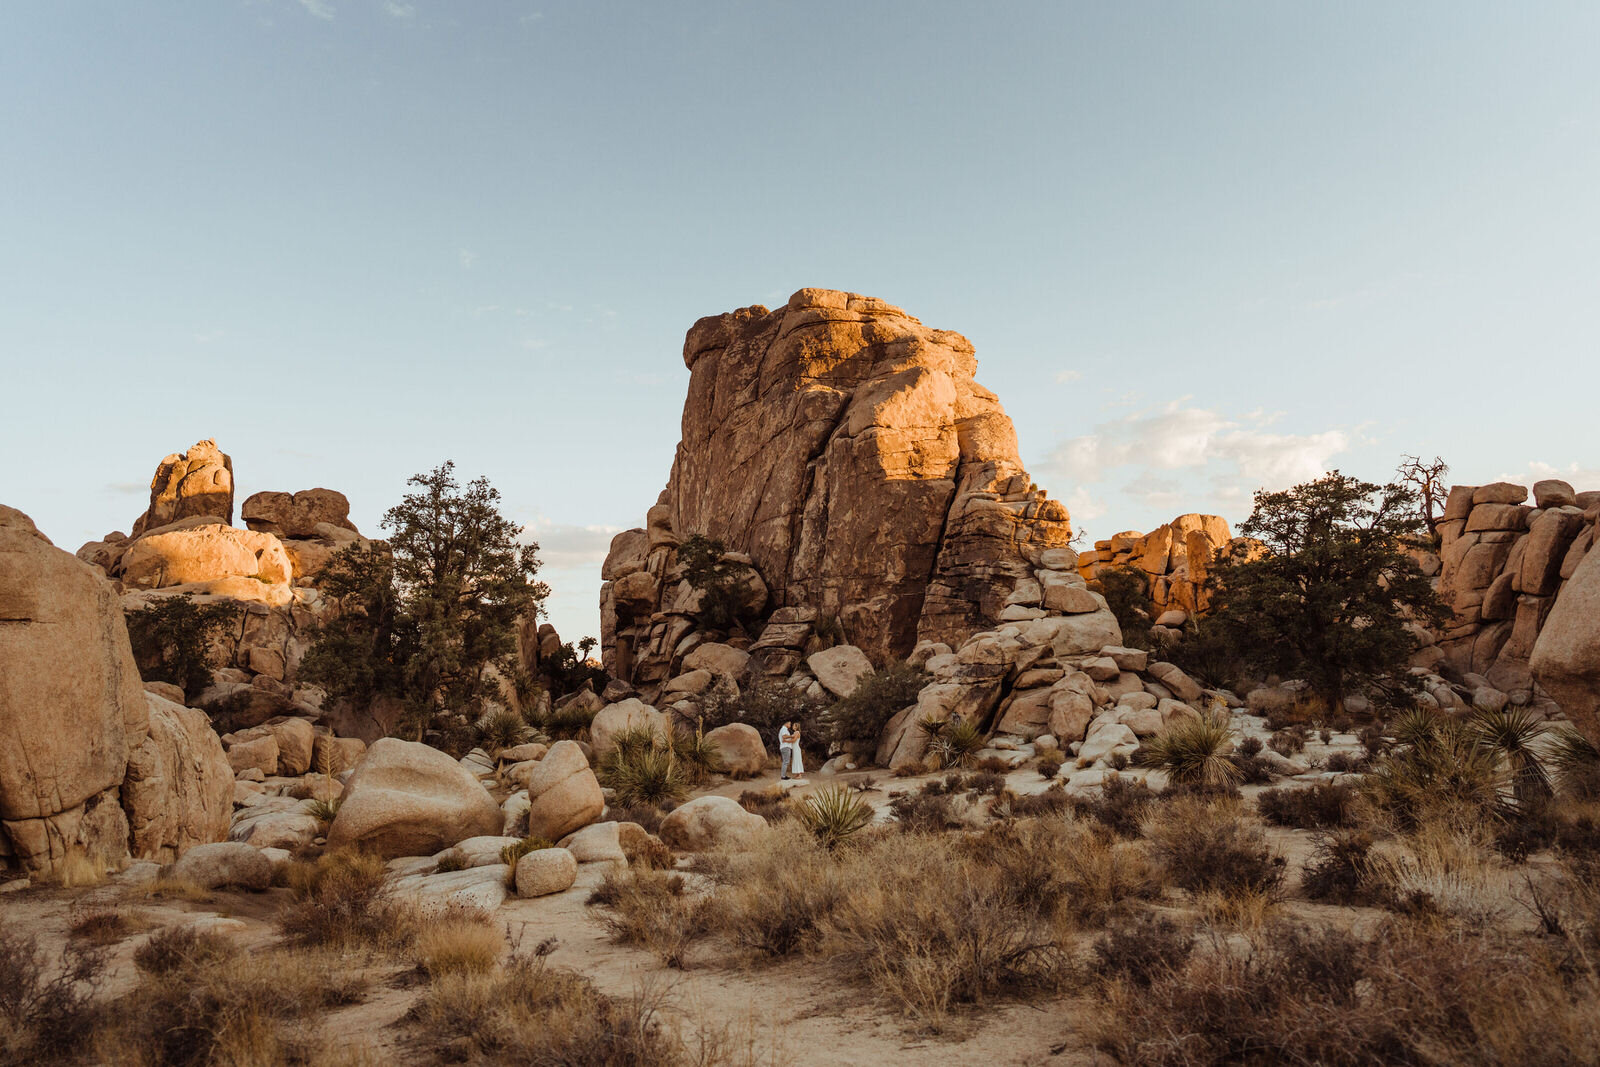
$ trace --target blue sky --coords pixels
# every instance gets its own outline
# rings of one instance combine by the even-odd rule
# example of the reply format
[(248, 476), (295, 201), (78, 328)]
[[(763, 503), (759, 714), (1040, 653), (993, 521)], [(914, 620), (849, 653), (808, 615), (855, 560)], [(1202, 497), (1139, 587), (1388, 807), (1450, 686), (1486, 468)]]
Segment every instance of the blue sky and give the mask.
[(876, 295), (977, 344), (980, 380), (1003, 399), (1031, 471), (1093, 536), (1151, 527), (1186, 509), (1244, 517), (1253, 488), (1286, 486), (1331, 466), (1381, 479), (1404, 451), (1444, 455), (1464, 483), (1555, 472), (1600, 489), (1600, 437), (1593, 431), (1600, 342), (1600, 5), (1457, 3), (660, 3), (325, 0), (105, 3), (11, 5), (0, 40), (0, 455), (0, 495), (67, 549), (133, 521), (159, 458), (210, 435), (234, 456), (239, 493), (326, 485), (346, 492), (369, 533), (411, 474), (451, 457), (465, 476), (487, 475), (544, 548), (553, 620), (568, 638), (597, 630), (598, 563), (612, 531), (638, 524), (667, 478), (687, 376), (679, 353), (695, 318), (822, 285)]

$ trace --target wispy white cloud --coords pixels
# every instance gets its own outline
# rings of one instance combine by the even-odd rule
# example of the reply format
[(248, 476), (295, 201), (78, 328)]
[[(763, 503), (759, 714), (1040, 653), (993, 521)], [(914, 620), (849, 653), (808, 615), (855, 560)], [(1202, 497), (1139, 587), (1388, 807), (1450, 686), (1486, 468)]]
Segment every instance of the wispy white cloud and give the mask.
[(1560, 467), (1541, 461), (1530, 461), (1522, 470), (1499, 474), (1497, 479), (1531, 487), (1537, 480), (1556, 479), (1567, 481), (1578, 492), (1600, 489), (1600, 468), (1579, 466), (1576, 462)]
[(415, 17), (416, 11), (415, 4), (401, 2), (397, 0), (384, 0), (383, 7), (385, 13), (394, 18), (402, 20), (409, 20)]
[(1316, 478), (1331, 468), (1333, 458), (1350, 448), (1350, 435), (1339, 428), (1304, 434), (1268, 431), (1279, 415), (1260, 411), (1237, 417), (1191, 405), (1185, 397), (1157, 407), (1147, 407), (1095, 426), (1091, 432), (1063, 441), (1044, 461), (1042, 473), (1070, 484), (1065, 503), (1077, 519), (1116, 513), (1118, 501), (1142, 515), (1223, 508), (1237, 513), (1257, 488), (1278, 489)]
[(478, 257), (477, 253), (471, 250), (464, 248), (458, 249), (458, 259), (462, 269), (471, 269)]
[(298, 0), (301, 6), (310, 14), (320, 19), (327, 20), (332, 20), (335, 16), (334, 8), (330, 0)]
[(1077, 381), (1082, 378), (1082, 373), (1077, 370), (1064, 370), (1057, 373), (1054, 379), (1057, 384), (1069, 384)]
[[(552, 568), (597, 567), (603, 562), (613, 537), (624, 528), (610, 525), (581, 525), (557, 522), (542, 516), (537, 516), (522, 527), (523, 539), (537, 542), (540, 546), (539, 555), (545, 565)], [(598, 592), (598, 579), (595, 586)]]

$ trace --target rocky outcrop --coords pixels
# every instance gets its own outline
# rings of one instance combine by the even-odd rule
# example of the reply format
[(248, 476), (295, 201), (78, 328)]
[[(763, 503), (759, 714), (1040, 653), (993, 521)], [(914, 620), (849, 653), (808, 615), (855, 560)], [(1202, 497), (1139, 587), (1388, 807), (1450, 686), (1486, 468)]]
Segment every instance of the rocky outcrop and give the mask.
[(141, 682), (113, 586), (95, 569), (52, 545), (20, 511), (0, 506), (0, 863), (47, 873), (74, 850), (116, 861), (134, 854), (166, 859), (199, 842), (221, 838), (231, 804), (232, 779), (217, 740), (201, 717), (146, 693)]
[(1547, 619), (1562, 601), (1596, 537), (1596, 520), (1600, 513), (1600, 492), (1577, 493), (1566, 482), (1547, 480), (1536, 483), (1530, 504), (1528, 488), (1511, 483), (1451, 487), (1438, 529), (1440, 537), (1438, 591), (1453, 615), (1437, 636), (1437, 649), (1427, 666), (1442, 666), (1460, 675), (1477, 674), (1521, 704), (1536, 696), (1530, 661)]
[(241, 507), (241, 518), (250, 530), (273, 534), (281, 538), (310, 538), (320, 536), (319, 526), (326, 525), (356, 532), (356, 528), (349, 520), (349, 499), (342, 493), (324, 488), (315, 488), (294, 492), (268, 491), (252, 494)]
[(226, 525), (232, 522), (234, 489), (231, 457), (221, 452), (212, 438), (195, 443), (185, 454), (171, 454), (161, 461), (152, 479), (149, 507), (134, 523), (132, 534), (136, 537), (149, 530), (195, 516), (210, 516)]
[(675, 548), (696, 533), (722, 541), (730, 550), (729, 561), (755, 572), (743, 582), (756, 606), (758, 639), (752, 647), (782, 673), (796, 665), (819, 613), (839, 620), (846, 638), (878, 662), (908, 653), (918, 639), (956, 640), (998, 619), (1011, 592), (1045, 551), (1064, 548), (1072, 535), (1067, 510), (1033, 485), (1018, 457), (1014, 430), (995, 396), (976, 383), (973, 346), (960, 334), (928, 328), (899, 309), (871, 297), (805, 288), (776, 311), (758, 306), (700, 320), (688, 331), (682, 356), (691, 373), (678, 447), (668, 484), (642, 528), (617, 535), (602, 573), (602, 647), (606, 669), (651, 695), (671, 675), (695, 626)]
[(1535, 680), (1558, 702), (1568, 718), (1594, 742), (1600, 745), (1600, 553), (1588, 552), (1576, 566), (1555, 601), (1534, 644), (1529, 665)]
[(1079, 574), (1092, 582), (1108, 569), (1126, 568), (1135, 571), (1147, 585), (1151, 604), (1149, 612), (1152, 623), (1175, 628), (1210, 609), (1210, 599), (1207, 582), (1217, 551), (1223, 550), (1236, 560), (1257, 559), (1265, 547), (1253, 539), (1232, 537), (1227, 520), (1215, 515), (1191, 513), (1180, 516), (1147, 534), (1128, 530), (1096, 542), (1092, 551), (1078, 553)]

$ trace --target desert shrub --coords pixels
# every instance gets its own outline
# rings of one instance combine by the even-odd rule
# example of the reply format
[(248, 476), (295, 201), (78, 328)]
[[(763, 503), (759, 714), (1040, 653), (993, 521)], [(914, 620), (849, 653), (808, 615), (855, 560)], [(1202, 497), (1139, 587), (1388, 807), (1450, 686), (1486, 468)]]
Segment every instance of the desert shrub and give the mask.
[(1238, 751), (1233, 752), (1228, 758), (1239, 773), (1237, 785), (1267, 784), (1275, 780), (1277, 776), (1267, 762), (1259, 753), (1260, 745), (1257, 741), (1257, 754), (1245, 755)]
[(689, 785), (701, 785), (712, 775), (723, 773), (726, 769), (719, 747), (713, 742), (707, 739), (702, 725), (693, 731), (683, 730), (674, 730), (670, 739), (671, 750)]
[(86, 910), (74, 908), (69, 929), (69, 936), (100, 946), (114, 944), (124, 939), (143, 927), (145, 923), (136, 919), (126, 911), (114, 908), (91, 907)]
[(53, 961), (40, 949), (36, 938), (19, 934), (9, 923), (0, 927), (0, 1062), (8, 1064), (44, 1063), (67, 1058), (84, 1047), (92, 1037), (96, 1022), (95, 998), (105, 980), (106, 949), (83, 941), (69, 941)]
[(1248, 757), (1258, 756), (1264, 747), (1259, 737), (1253, 736), (1248, 736), (1241, 739), (1236, 746), (1236, 754)]
[(1357, 791), (1349, 784), (1320, 782), (1305, 788), (1290, 787), (1263, 791), (1257, 798), (1257, 809), (1267, 821), (1282, 826), (1304, 829), (1320, 829), (1349, 826), (1353, 820)]
[(1310, 899), (1345, 905), (1374, 903), (1374, 887), (1372, 882), (1369, 857), (1374, 841), (1369, 833), (1359, 830), (1344, 830), (1319, 838), (1312, 856), (1306, 863), (1302, 877), (1302, 889)]
[(172, 926), (161, 930), (150, 936), (134, 953), (133, 960), (138, 970), (147, 974), (161, 975), (182, 967), (200, 967), (230, 958), (238, 953), (238, 948), (228, 937), (215, 931), (198, 929), (192, 926)]
[(835, 744), (869, 743), (876, 742), (884, 727), (895, 714), (916, 702), (919, 692), (932, 680), (925, 672), (904, 662), (894, 662), (860, 679), (855, 690), (821, 713), (820, 722), (823, 738)]
[(342, 796), (331, 801), (323, 798), (313, 798), (306, 803), (304, 809), (305, 813), (311, 815), (321, 823), (330, 825), (336, 816), (343, 799)]
[(1399, 716), (1391, 725), (1397, 744), (1376, 761), (1363, 780), (1362, 791), (1376, 808), (1403, 828), (1412, 828), (1424, 821), (1443, 820), (1475, 825), (1482, 824), (1502, 806), (1501, 788), (1507, 783), (1498, 751), (1483, 744), (1467, 724), (1423, 712)]
[(500, 1064), (509, 1067), (618, 1067), (624, 1065), (659, 1067), (689, 1062), (688, 1051), (660, 1016), (658, 1001), (647, 995), (619, 999), (601, 993), (590, 980), (573, 972), (548, 967), (544, 956), (518, 957), (501, 969), (479, 974), (448, 975), (428, 986), (405, 1020), (418, 1039), (452, 1060)]
[(1063, 764), (1059, 755), (1053, 754), (1039, 757), (1037, 764), (1038, 771), (1043, 778), (1050, 779), (1056, 778)]
[(1142, 825), (1157, 798), (1155, 793), (1142, 782), (1117, 777), (1109, 779), (1102, 785), (1099, 795), (1074, 801), (1080, 814), (1093, 819), (1124, 838), (1138, 838), (1142, 832)]
[(1101, 977), (1121, 979), (1139, 987), (1148, 987), (1158, 978), (1176, 970), (1187, 960), (1193, 948), (1193, 932), (1167, 917), (1145, 912), (1123, 921), (1112, 923), (1095, 943), (1092, 970)]
[(272, 951), (177, 959), (169, 969), (144, 974), (136, 987), (110, 1007), (96, 1042), (104, 1061), (141, 1067), (197, 1067), (209, 1064), (255, 1064), (308, 1063), (319, 1055), (322, 1044), (309, 1022), (327, 1010), (360, 1001), (368, 983), (331, 953)]
[(338, 851), (325, 854), (314, 862), (298, 864), (290, 869), (289, 882), (292, 898), (277, 920), (282, 933), (289, 942), (305, 945), (404, 947), (415, 937), (418, 923), (412, 911), (394, 900), (385, 882), (386, 868), (382, 857), (357, 851)]
[(1036, 817), (1061, 813), (1073, 809), (1073, 799), (1069, 797), (1061, 783), (1057, 782), (1049, 788), (1039, 793), (1018, 795), (1007, 792), (1000, 793), (1000, 800), (1010, 815), (1020, 818)]
[(1195, 797), (1181, 797), (1164, 803), (1145, 823), (1144, 831), (1155, 855), (1174, 884), (1192, 892), (1246, 892), (1266, 895), (1277, 890), (1284, 878), (1285, 860), (1272, 851), (1259, 827), (1246, 820), (1235, 803)]
[(537, 712), (528, 716), (536, 731), (555, 739), (577, 739), (588, 730), (598, 709), (590, 707), (583, 700), (569, 700), (565, 703), (554, 705), (547, 711)]
[(626, 806), (658, 804), (664, 801), (681, 799), (688, 794), (689, 784), (684, 768), (671, 747), (659, 743), (659, 739), (647, 726), (622, 732), (615, 738), (616, 746), (602, 761), (598, 773), (600, 782), (614, 790), (614, 802)]
[(890, 797), (891, 812), (899, 828), (907, 832), (926, 833), (938, 832), (961, 825), (961, 821), (957, 818), (946, 793), (903, 792)]
[(831, 785), (804, 798), (794, 809), (795, 818), (829, 851), (837, 849), (872, 822), (875, 812), (871, 804), (842, 787)]
[(1489, 935), (1466, 935), (1423, 923), (1388, 928), (1368, 942), (1336, 929), (1264, 928), (1241, 945), (1221, 940), (1201, 945), (1179, 969), (1159, 974), (1146, 989), (1118, 980), (1104, 987), (1102, 1010), (1091, 1023), (1095, 1044), (1121, 1062), (1161, 1065), (1258, 1064), (1556, 1064), (1596, 1062), (1600, 1048), (1592, 1022), (1599, 1003), (1592, 983), (1573, 988), (1563, 982), (1555, 959), (1537, 946)]
[(1232, 731), (1224, 713), (1208, 712), (1194, 717), (1184, 717), (1146, 741), (1143, 747), (1144, 760), (1148, 765), (1164, 768), (1173, 784), (1215, 787), (1232, 785), (1238, 781), (1240, 772), (1229, 759), (1232, 748)]
[(1505, 762), (1517, 806), (1522, 808), (1541, 803), (1554, 795), (1553, 784), (1538, 751), (1539, 742), (1551, 727), (1527, 708), (1508, 705), (1498, 711), (1480, 707), (1469, 718), (1466, 725), (1478, 746), (1494, 752)]
[(524, 718), (516, 712), (502, 707), (495, 707), (485, 713), (473, 725), (473, 743), (492, 756), (502, 750), (522, 743), (532, 736), (533, 730)]
[(905, 778), (914, 777), (927, 772), (926, 764), (921, 760), (903, 763), (891, 771), (892, 775), (897, 778)]
[(1303, 751), (1306, 746), (1306, 737), (1302, 729), (1292, 727), (1276, 730), (1269, 738), (1268, 745), (1272, 750), (1286, 757), (1291, 757)]
[(125, 613), (125, 617), (135, 659), (144, 680), (166, 682), (179, 686), (191, 697), (210, 684), (213, 643), (236, 622), (240, 608), (236, 602), (224, 602), (196, 605), (190, 593), (161, 597), (157, 602)]
[(978, 760), (972, 765), (978, 773), (1000, 775), (1005, 775), (1013, 769), (1012, 763), (1003, 757), (995, 756), (988, 756)]
[(1569, 726), (1552, 730), (1547, 760), (1553, 771), (1556, 783), (1564, 794), (1570, 797), (1587, 800), (1600, 800), (1600, 747), (1576, 730)]
[(436, 980), (446, 975), (483, 973), (491, 970), (497, 965), (505, 947), (503, 932), (498, 924), (482, 912), (466, 912), (429, 923), (417, 937), (414, 948), (419, 968), (432, 979)]
[(766, 956), (781, 956), (815, 946), (823, 922), (838, 905), (845, 892), (845, 870), (815, 837), (792, 823), (776, 829), (755, 850), (735, 860), (711, 906), (711, 924), (739, 946)]
[(542, 837), (530, 835), (500, 849), (500, 859), (502, 863), (514, 869), (522, 857), (530, 853), (554, 847), (553, 843)]
[(658, 834), (663, 818), (675, 806), (670, 801), (657, 804), (643, 803), (628, 804), (617, 802), (609, 805), (604, 816), (610, 821), (635, 823), (650, 834)]
[(761, 815), (771, 824), (794, 815), (794, 807), (790, 804), (788, 791), (779, 786), (774, 786), (761, 790), (744, 790), (737, 800), (745, 810)]
[(1366, 763), (1364, 758), (1345, 752), (1336, 752), (1329, 755), (1326, 760), (1324, 766), (1326, 770), (1339, 773), (1360, 773), (1365, 769)]
[(1512, 864), (1522, 864), (1533, 854), (1552, 846), (1556, 841), (1558, 823), (1545, 805), (1533, 812), (1519, 813), (1517, 817), (1509, 818), (1495, 829), (1493, 844), (1496, 851)]
[(677, 968), (684, 966), (688, 951), (707, 929), (706, 906), (704, 900), (687, 891), (687, 883), (681, 874), (658, 870), (635, 869), (621, 872), (609, 872), (591, 895), (587, 903), (605, 909), (604, 924), (614, 940), (647, 948), (658, 956), (666, 966)]
[(980, 769), (966, 780), (965, 786), (969, 791), (981, 795), (998, 796), (1006, 787), (1006, 779), (1004, 775), (991, 770)]
[(918, 722), (918, 727), (928, 733), (929, 737), (924, 762), (931, 767), (955, 768), (972, 766), (977, 761), (977, 754), (985, 745), (984, 733), (976, 722), (929, 719)]

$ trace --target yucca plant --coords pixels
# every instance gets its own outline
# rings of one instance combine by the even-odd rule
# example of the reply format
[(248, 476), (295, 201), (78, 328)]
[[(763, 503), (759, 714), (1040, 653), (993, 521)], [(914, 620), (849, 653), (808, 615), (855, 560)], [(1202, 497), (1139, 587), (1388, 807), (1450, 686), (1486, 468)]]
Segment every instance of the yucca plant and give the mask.
[(313, 799), (307, 803), (304, 810), (321, 823), (330, 824), (336, 816), (343, 799), (341, 796), (330, 801), (322, 798)]
[(1233, 747), (1233, 732), (1225, 714), (1208, 712), (1192, 718), (1186, 716), (1143, 743), (1142, 760), (1148, 765), (1164, 768), (1172, 784), (1219, 788), (1236, 784), (1244, 773), (1230, 758)]
[(1363, 780), (1362, 789), (1376, 807), (1390, 814), (1403, 828), (1414, 827), (1429, 814), (1476, 819), (1502, 805), (1502, 791), (1508, 780), (1499, 752), (1482, 742), (1477, 732), (1464, 721), (1435, 717), (1428, 731), (1407, 733), (1417, 739), (1397, 746), (1382, 756)]
[(503, 847), (500, 853), (502, 862), (514, 868), (519, 860), (529, 853), (554, 847), (551, 842), (541, 837), (530, 835), (512, 844)]
[(931, 734), (926, 754), (930, 769), (935, 763), (942, 768), (969, 767), (976, 761), (978, 752), (985, 747), (985, 737), (976, 722), (966, 721), (933, 720), (924, 722), (921, 726)]
[(485, 713), (473, 726), (473, 736), (476, 744), (491, 755), (495, 755), (502, 749), (512, 747), (527, 740), (532, 731), (528, 724), (519, 713), (505, 708), (497, 708)]
[(1388, 732), (1398, 746), (1415, 746), (1435, 739), (1442, 718), (1433, 709), (1416, 707), (1401, 712), (1390, 721)]
[(1548, 754), (1546, 758), (1563, 792), (1579, 797), (1600, 798), (1600, 747), (1569, 725), (1549, 730)]
[(852, 836), (872, 822), (874, 810), (868, 802), (841, 786), (829, 786), (806, 797), (795, 809), (796, 818), (815, 836), (819, 843), (831, 851), (840, 847)]
[(707, 740), (704, 734), (702, 718), (694, 731), (675, 731), (671, 740), (672, 750), (687, 779), (696, 785), (703, 782), (709, 775), (722, 772), (725, 768), (719, 748), (715, 743)]
[(1519, 807), (1526, 808), (1554, 795), (1550, 777), (1534, 744), (1550, 727), (1527, 709), (1508, 705), (1500, 710), (1478, 707), (1467, 723), (1478, 744), (1496, 752), (1507, 764), (1511, 777), (1513, 794)]
[(625, 747), (620, 745), (602, 764), (600, 779), (615, 791), (614, 803), (620, 806), (655, 805), (667, 800), (681, 799), (689, 790), (682, 764), (669, 747), (641, 746), (634, 744)]

